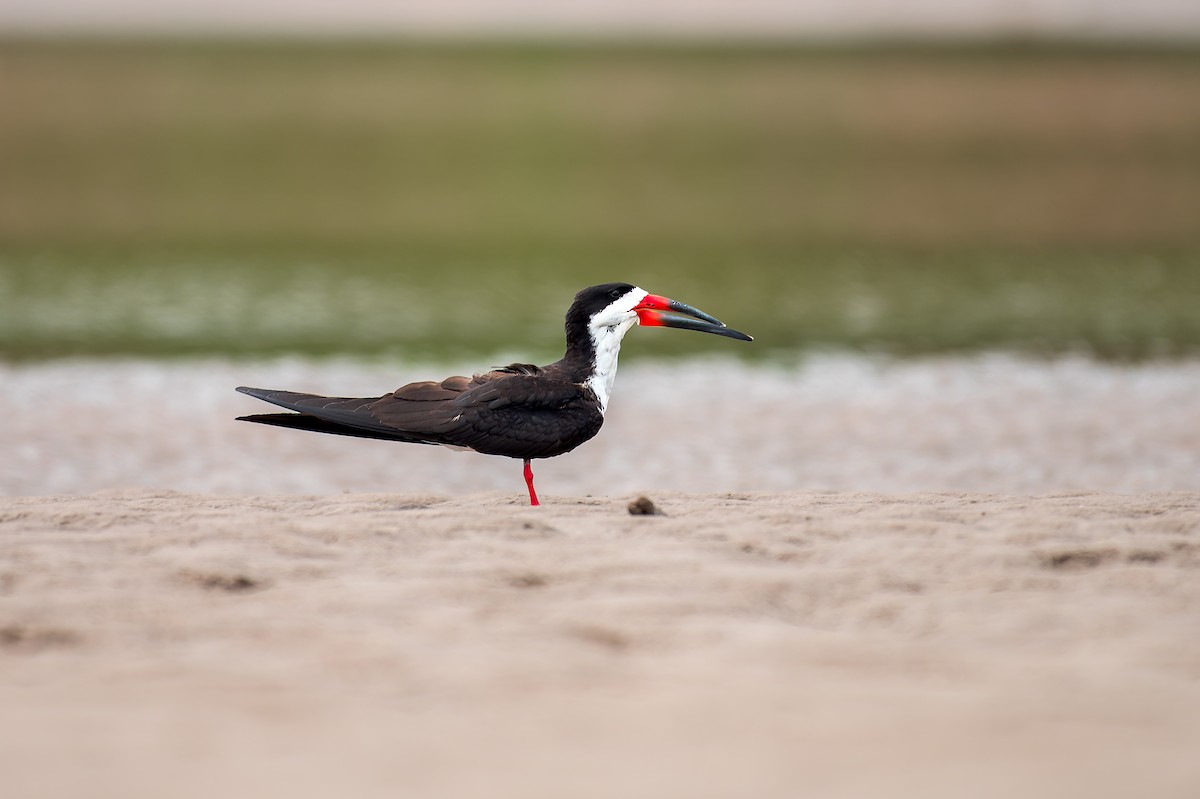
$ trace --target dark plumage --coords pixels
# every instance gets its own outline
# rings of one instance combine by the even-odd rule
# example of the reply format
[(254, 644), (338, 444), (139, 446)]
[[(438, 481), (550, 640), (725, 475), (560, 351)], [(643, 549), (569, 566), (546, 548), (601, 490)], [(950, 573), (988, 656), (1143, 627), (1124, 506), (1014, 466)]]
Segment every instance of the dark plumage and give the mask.
[[(341, 435), (468, 448), (481, 453), (524, 459), (532, 504), (538, 504), (528, 461), (565, 454), (596, 435), (601, 428), (621, 337), (634, 324), (684, 327), (750, 340), (690, 306), (650, 294), (629, 284), (613, 283), (588, 288), (578, 294), (566, 315), (567, 350), (563, 358), (550, 365), (513, 364), (471, 377), (453, 376), (439, 382), (414, 382), (378, 398), (336, 398), (293, 392), (240, 387), (236, 390), (291, 411), (240, 417), (244, 421)], [(659, 309), (686, 313), (705, 321), (662, 315)]]
[(521, 458), (549, 458), (568, 452), (597, 434), (604, 420), (595, 394), (566, 371), (559, 362), (543, 368), (517, 364), (470, 377), (454, 376), (439, 382), (413, 382), (379, 398), (328, 398), (314, 395), (240, 387), (238, 391), (297, 412), (240, 417), (244, 420), (337, 434), (411, 442), (466, 447), (484, 454)]

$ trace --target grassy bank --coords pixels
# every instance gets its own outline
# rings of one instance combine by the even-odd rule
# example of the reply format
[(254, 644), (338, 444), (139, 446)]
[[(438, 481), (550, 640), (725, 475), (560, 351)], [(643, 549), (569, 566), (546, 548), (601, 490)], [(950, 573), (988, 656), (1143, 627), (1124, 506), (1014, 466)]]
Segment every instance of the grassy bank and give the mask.
[[(762, 350), (812, 345), (923, 352), (1001, 347), (1043, 352), (1083, 350), (1116, 357), (1200, 353), (1200, 93), (1200, 53), (1079, 49), (587, 48), (6, 42), (0, 50), (0, 358), (88, 354), (471, 352), (530, 348), (556, 336), (566, 298), (589, 282), (623, 279), (693, 302), (758, 335)], [(713, 345), (696, 337), (661, 335), (637, 349), (661, 353)]]

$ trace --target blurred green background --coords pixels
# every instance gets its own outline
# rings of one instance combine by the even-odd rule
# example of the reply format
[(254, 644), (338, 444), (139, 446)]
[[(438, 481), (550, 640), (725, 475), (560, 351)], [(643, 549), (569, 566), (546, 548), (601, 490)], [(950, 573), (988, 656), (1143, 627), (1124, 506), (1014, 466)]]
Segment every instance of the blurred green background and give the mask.
[[(576, 289), (619, 279), (698, 305), (759, 338), (755, 346), (719, 349), (753, 357), (813, 346), (911, 354), (995, 349), (1133, 358), (1200, 354), (1200, 50), (1078, 46), (755, 46), (79, 41), (0, 41), (0, 359), (15, 360), (64, 356), (338, 354), (460, 357), (499, 353), (546, 361), (561, 353), (561, 316)], [(710, 338), (655, 331), (625, 350), (634, 355), (714, 350)]]

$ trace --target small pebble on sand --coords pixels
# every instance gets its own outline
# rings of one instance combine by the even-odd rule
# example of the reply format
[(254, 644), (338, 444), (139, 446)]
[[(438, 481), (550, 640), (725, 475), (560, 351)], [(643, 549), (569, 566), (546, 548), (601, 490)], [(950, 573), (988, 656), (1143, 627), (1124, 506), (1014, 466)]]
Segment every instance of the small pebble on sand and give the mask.
[(628, 506), (628, 512), (632, 515), (662, 515), (661, 512), (649, 498), (643, 495), (630, 502)]

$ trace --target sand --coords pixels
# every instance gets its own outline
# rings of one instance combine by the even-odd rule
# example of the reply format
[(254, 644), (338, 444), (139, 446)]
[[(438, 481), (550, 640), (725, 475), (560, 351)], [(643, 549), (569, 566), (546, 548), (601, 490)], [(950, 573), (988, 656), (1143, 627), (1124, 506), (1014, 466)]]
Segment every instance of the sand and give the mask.
[[(543, 508), (524, 507), (518, 463), (449, 451), (313, 436), (232, 422), (259, 405), (230, 391), (238, 381), (294, 388), (367, 390), (400, 377), (394, 363), (58, 363), (2, 367), (0, 495), (0, 793), (8, 797), (522, 797), (1188, 797), (1200, 796), (1200, 492), (1197, 363), (1111, 366), (1078, 359), (1038, 362), (1003, 356), (897, 362), (837, 356), (768, 368), (713, 362), (623, 370), (609, 421), (597, 440), (538, 469)], [(645, 492), (664, 515), (629, 515), (628, 502)], [(676, 379), (698, 402), (681, 410)], [(726, 388), (750, 377), (754, 388), (737, 395)]]
[(652, 496), (666, 516), (630, 516), (626, 499), (554, 499), (538, 510), (515, 505), (507, 494), (239, 497), (145, 491), (108, 491), (92, 495), (0, 500), (0, 768), (6, 797), (392, 797), (792, 797), (796, 796), (1045, 797), (1195, 797), (1200, 783), (1200, 493), (1121, 495), (1075, 492), (1038, 497), (935, 493), (898, 495), (834, 492)]

